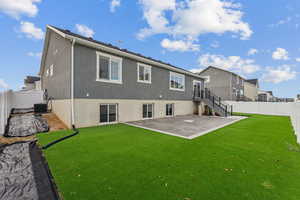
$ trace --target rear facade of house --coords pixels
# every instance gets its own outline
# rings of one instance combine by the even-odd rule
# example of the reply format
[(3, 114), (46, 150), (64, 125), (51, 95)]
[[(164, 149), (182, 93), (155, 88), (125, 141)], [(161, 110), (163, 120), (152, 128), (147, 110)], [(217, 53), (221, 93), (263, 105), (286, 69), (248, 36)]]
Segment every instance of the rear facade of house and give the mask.
[(210, 66), (199, 73), (199, 75), (206, 79), (205, 84), (205, 86), (218, 96), (222, 98), (222, 100), (227, 100), (236, 101), (240, 100), (244, 98), (244, 82), (245, 80), (240, 76), (231, 72), (215, 67)]
[(194, 91), (193, 90), (195, 84), (199, 85), (203, 88), (204, 80), (200, 76), (187, 71), (156, 60), (102, 43), (98, 43), (90, 38), (85, 38), (68, 31), (48, 26), (46, 36), (40, 72), (42, 83), (42, 88), (47, 91), (49, 97), (53, 98), (52, 105), (54, 113), (69, 127), (73, 124), (77, 127), (84, 127), (93, 126), (110, 123), (135, 121), (145, 119), (169, 117), (180, 115), (185, 115), (197, 113), (197, 104), (193, 100)]

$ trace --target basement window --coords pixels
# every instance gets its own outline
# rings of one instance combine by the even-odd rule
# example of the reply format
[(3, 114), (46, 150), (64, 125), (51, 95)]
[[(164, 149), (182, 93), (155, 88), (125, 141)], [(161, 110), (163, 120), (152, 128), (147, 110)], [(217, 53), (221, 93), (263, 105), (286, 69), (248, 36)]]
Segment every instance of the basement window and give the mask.
[(154, 104), (143, 104), (143, 119), (152, 119), (153, 117), (153, 110)]
[(174, 104), (166, 104), (166, 116), (174, 116)]
[(109, 123), (113, 123), (117, 121), (117, 104), (100, 104), (100, 123), (102, 124)]
[(113, 56), (108, 54), (100, 53), (102, 52), (97, 52), (97, 81), (107, 82), (114, 83), (122, 84), (122, 58)]

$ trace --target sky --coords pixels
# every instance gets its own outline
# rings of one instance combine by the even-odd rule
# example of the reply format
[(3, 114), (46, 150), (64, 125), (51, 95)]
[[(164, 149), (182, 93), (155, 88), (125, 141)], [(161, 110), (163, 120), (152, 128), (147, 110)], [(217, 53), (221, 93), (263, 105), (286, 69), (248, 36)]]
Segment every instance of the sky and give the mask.
[(71, 1), (45, 0), (0, 0), (0, 90), (9, 89), (18, 90), (22, 87), (25, 76), (38, 74), (44, 41), (45, 31), (47, 24), (70, 30), (77, 33), (136, 52), (146, 55), (194, 72), (198, 72), (210, 65), (235, 72), (248, 79), (258, 78), (261, 90), (272, 90), (276, 97), (295, 97), (300, 91), (300, 0), (278, 0), (274, 1), (250, 0), (129, 0), (75, 0)]

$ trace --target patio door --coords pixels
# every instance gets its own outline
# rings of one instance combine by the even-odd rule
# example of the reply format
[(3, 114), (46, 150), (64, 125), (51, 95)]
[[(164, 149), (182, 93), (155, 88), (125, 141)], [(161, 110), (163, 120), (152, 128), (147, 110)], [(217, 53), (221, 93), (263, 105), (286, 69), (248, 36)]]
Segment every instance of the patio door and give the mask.
[(100, 123), (112, 123), (117, 121), (117, 104), (100, 104)]

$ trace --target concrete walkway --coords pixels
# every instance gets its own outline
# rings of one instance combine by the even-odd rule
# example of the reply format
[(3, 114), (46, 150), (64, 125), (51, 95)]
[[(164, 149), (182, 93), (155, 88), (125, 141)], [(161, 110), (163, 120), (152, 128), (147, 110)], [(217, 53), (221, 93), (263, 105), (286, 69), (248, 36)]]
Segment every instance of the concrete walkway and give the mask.
[(226, 117), (208, 116), (186, 115), (188, 116), (179, 116), (166, 118), (156, 119), (145, 120), (126, 123), (126, 124), (162, 133), (188, 139), (192, 139), (203, 135), (236, 122), (246, 118), (241, 116), (233, 116), (225, 118)]

